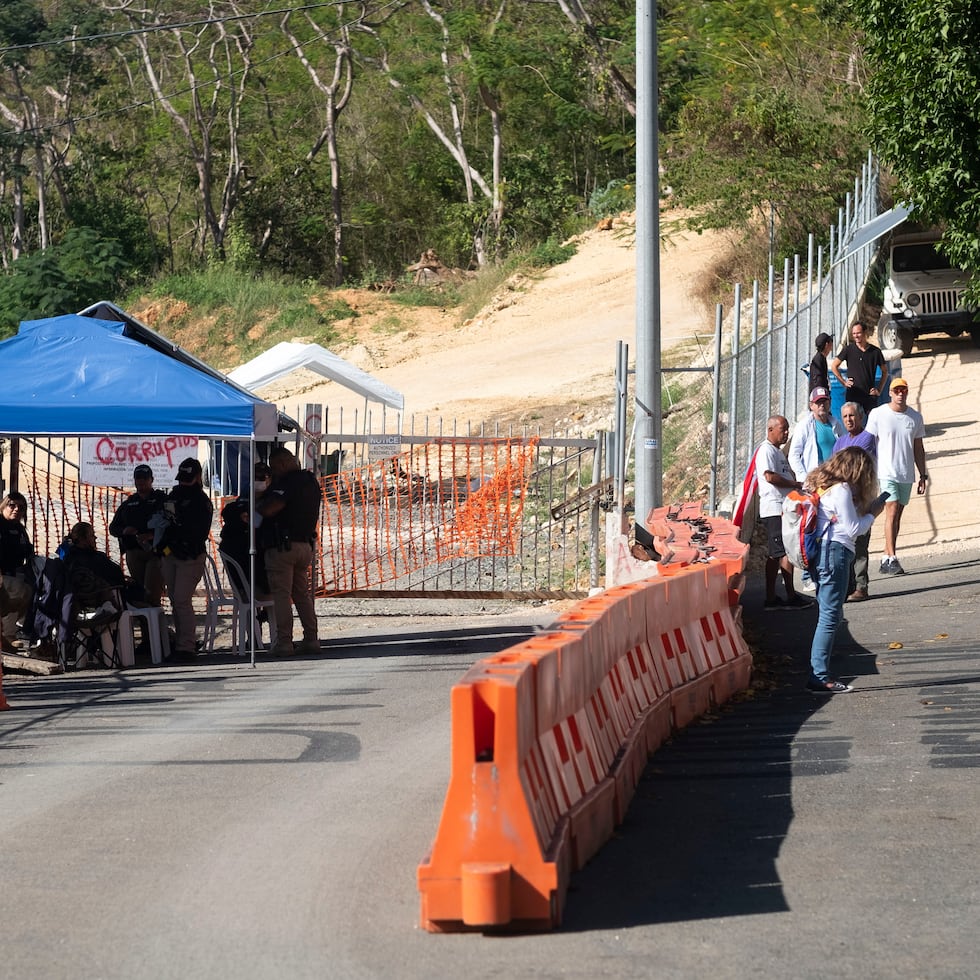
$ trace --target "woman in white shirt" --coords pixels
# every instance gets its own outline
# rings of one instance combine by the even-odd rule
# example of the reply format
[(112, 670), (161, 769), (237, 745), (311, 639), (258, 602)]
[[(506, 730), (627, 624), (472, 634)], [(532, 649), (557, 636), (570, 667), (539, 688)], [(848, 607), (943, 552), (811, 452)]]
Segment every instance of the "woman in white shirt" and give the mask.
[(836, 632), (842, 617), (854, 555), (856, 538), (869, 530), (876, 516), (882, 512), (885, 503), (878, 497), (878, 484), (875, 461), (863, 449), (851, 447), (843, 450), (809, 472), (805, 485), (821, 493), (817, 522), (818, 541), (812, 564), (811, 574), (817, 583), (816, 596), (819, 608), (818, 619), (811, 646), (811, 674), (806, 688), (817, 693), (832, 694), (849, 692), (853, 688), (830, 676), (829, 663)]

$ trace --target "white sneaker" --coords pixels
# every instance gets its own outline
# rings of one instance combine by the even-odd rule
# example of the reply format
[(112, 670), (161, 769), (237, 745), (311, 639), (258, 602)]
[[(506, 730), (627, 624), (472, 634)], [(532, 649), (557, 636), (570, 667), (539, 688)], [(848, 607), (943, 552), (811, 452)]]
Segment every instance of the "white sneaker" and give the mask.
[(816, 583), (812, 578), (808, 578), (803, 580), (800, 587), (804, 591), (812, 593), (816, 591)]

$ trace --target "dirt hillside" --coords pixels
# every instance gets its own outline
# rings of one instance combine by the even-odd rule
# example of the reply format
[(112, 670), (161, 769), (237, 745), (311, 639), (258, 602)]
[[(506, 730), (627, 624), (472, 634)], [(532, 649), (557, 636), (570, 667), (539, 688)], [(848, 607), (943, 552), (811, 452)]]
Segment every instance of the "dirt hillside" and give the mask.
[[(570, 261), (543, 272), (539, 277), (511, 282), (477, 317), (459, 327), (451, 311), (395, 309), (379, 295), (352, 291), (344, 296), (359, 315), (342, 327), (353, 343), (334, 351), (405, 394), (407, 430), (414, 414), (416, 432), (435, 417), (464, 428), (467, 422), (527, 422), (587, 432), (609, 426), (614, 400), (614, 367), (617, 341), (624, 340), (633, 348), (635, 332), (635, 256), (630, 219), (620, 219), (610, 231), (590, 231), (579, 239), (577, 253)], [(927, 496), (913, 499), (904, 516), (899, 543), (899, 555), (976, 549), (980, 540), (980, 510), (976, 493), (980, 468), (980, 422), (972, 392), (980, 365), (980, 352), (965, 338), (923, 338), (912, 355), (903, 361), (902, 374), (910, 384), (909, 404), (923, 412), (927, 426), (926, 449), (931, 480)], [(679, 236), (661, 251), (661, 319), (664, 350), (673, 349), (685, 364), (707, 364), (712, 355), (713, 318), (694, 298), (698, 282), (729, 247), (723, 235)], [(305, 402), (328, 405), (330, 429), (337, 430), (342, 418), (348, 430), (365, 403), (350, 391), (303, 371), (260, 393), (297, 414)], [(873, 555), (881, 551), (880, 520), (872, 537)]]
[[(457, 326), (452, 312), (434, 309), (396, 310), (378, 294), (350, 291), (343, 295), (359, 316), (337, 325), (343, 334), (354, 337), (352, 345), (333, 348), (335, 352), (405, 394), (406, 417), (439, 417), (460, 423), (490, 421), (546, 423), (574, 420), (583, 414), (609, 413), (614, 399), (614, 371), (617, 340), (635, 344), (635, 254), (631, 219), (618, 219), (610, 230), (587, 232), (577, 240), (578, 251), (570, 261), (542, 272), (537, 278), (520, 278), (503, 287), (479, 315)], [(692, 295), (692, 285), (713, 256), (728, 248), (724, 236), (689, 234), (662, 251), (662, 327), (664, 348), (684, 344), (711, 353), (713, 325)], [(324, 403), (333, 412), (363, 410), (363, 400), (349, 391), (306, 372), (299, 372), (259, 393), (289, 407), (302, 402)]]

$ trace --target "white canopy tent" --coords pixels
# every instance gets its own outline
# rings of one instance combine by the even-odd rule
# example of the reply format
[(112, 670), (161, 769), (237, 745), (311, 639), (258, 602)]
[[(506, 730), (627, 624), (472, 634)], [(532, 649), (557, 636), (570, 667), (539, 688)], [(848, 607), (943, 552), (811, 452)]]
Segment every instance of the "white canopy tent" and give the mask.
[(228, 374), (233, 382), (253, 392), (300, 368), (304, 368), (342, 385), (361, 395), (368, 401), (374, 401), (398, 411), (404, 411), (404, 396), (386, 384), (317, 344), (281, 342)]

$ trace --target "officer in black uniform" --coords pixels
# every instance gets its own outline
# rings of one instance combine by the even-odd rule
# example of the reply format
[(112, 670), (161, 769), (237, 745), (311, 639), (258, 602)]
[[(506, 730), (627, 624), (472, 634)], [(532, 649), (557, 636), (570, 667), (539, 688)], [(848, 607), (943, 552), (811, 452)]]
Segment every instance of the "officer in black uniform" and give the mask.
[(167, 492), (153, 488), (153, 473), (151, 467), (145, 464), (135, 466), (133, 474), (136, 492), (127, 497), (119, 506), (109, 526), (109, 533), (118, 539), (121, 553), (124, 557), (129, 574), (133, 581), (142, 587), (147, 604), (154, 607), (160, 606), (164, 586), (160, 556), (153, 550), (154, 531), (147, 526), (151, 518), (163, 509)]
[(270, 454), (269, 463), (273, 477), (272, 486), (256, 506), (263, 519), (261, 534), (264, 547), (265, 565), (276, 616), (277, 636), (272, 652), (274, 656), (289, 656), (295, 652), (293, 641), (293, 604), (302, 626), (303, 637), (299, 652), (310, 653), (319, 652), (318, 629), (310, 576), (315, 541), (317, 535), (322, 494), (318, 480), (310, 471), (302, 469), (293, 453), (285, 447), (279, 447)]
[(203, 489), (202, 466), (196, 458), (190, 457), (181, 462), (177, 474), (178, 483), (166, 498), (164, 510), (167, 520), (158, 549), (162, 557), (162, 569), (174, 619), (175, 647), (172, 657), (177, 660), (192, 660), (197, 657), (196, 619), (192, 601), (197, 587), (204, 575), (207, 543), (211, 527), (214, 506)]
[[(242, 570), (247, 580), (250, 573), (250, 539), (251, 519), (249, 494), (247, 490), (235, 499), (225, 505), (221, 512), (222, 528), (220, 533), (219, 550), (233, 559)], [(264, 550), (261, 546), (261, 525), (257, 527), (255, 564), (257, 585), (256, 594), (266, 596), (270, 591), (264, 561)], [(271, 471), (267, 464), (260, 461), (254, 465), (253, 486), (257, 505), (271, 484)], [(248, 594), (247, 582), (238, 582), (234, 569), (229, 567), (228, 572), (240, 594)]]

